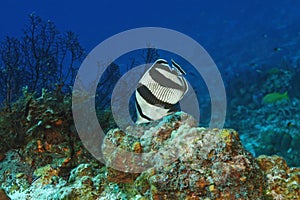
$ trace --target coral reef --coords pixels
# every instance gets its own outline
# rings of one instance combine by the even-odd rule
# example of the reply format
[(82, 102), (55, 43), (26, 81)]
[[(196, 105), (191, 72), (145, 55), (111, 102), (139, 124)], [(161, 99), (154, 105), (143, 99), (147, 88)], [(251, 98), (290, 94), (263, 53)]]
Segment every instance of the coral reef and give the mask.
[[(232, 99), (229, 112), (229, 119), (226, 126), (233, 127), (239, 132), (242, 141), (246, 149), (256, 156), (263, 155), (278, 155), (285, 158), (289, 166), (300, 166), (300, 146), (298, 145), (300, 141), (300, 134), (299, 130), (300, 124), (300, 99), (295, 95), (295, 91), (291, 89), (293, 80), (297, 79), (295, 70), (278, 68), (274, 68), (262, 74), (261, 82), (255, 83), (250, 87), (244, 91), (244, 96), (248, 96), (247, 101), (242, 99), (238, 95)], [(273, 101), (266, 103), (262, 103), (263, 98), (271, 94), (276, 94), (278, 91), (284, 98)], [(288, 90), (289, 97), (282, 95)]]
[[(132, 167), (132, 162), (127, 162), (125, 157), (118, 157), (119, 147), (128, 151), (134, 151), (134, 146), (138, 145), (139, 152), (150, 153), (155, 158), (148, 160), (135, 160), (134, 165), (141, 165), (150, 166), (146, 171), (136, 174), (122, 172), (115, 170), (107, 170), (107, 178), (121, 186), (134, 184), (134, 193), (138, 192), (141, 198), (150, 199), (296, 199), (300, 198), (299, 168), (289, 168), (283, 158), (276, 156), (270, 157), (266, 156), (262, 156), (256, 159), (249, 153), (245, 150), (240, 141), (238, 133), (231, 129), (208, 129), (197, 127), (195, 121), (189, 116), (183, 113), (176, 113), (158, 122), (153, 122), (145, 126), (130, 127), (123, 131), (116, 129), (110, 131), (106, 137), (107, 141), (103, 146), (104, 152), (109, 164), (114, 163), (122, 163), (123, 166)], [(116, 145), (113, 150), (106, 146), (112, 144)], [(130, 181), (124, 182), (124, 177)]]
[(300, 168), (289, 168), (286, 163), (284, 159), (278, 156), (270, 156), (272, 157), (264, 156), (259, 156), (257, 160), (261, 168), (266, 176), (267, 182), (267, 187), (265, 191), (266, 197), (269, 197), (269, 199), (300, 199)]
[[(233, 130), (208, 129), (197, 127), (195, 121), (189, 116), (183, 113), (177, 113), (165, 118), (163, 122), (156, 125), (150, 123), (147, 127), (148, 131), (142, 130), (141, 143), (144, 152), (153, 152), (154, 158), (151, 167), (139, 175), (134, 182), (135, 187), (141, 194), (147, 198), (156, 199), (195, 199), (199, 198), (220, 199), (232, 199), (236, 198), (247, 199), (262, 199), (264, 188), (264, 178), (260, 169), (254, 157), (243, 149), (237, 133)], [(131, 135), (121, 134), (119, 129), (107, 133), (107, 139), (111, 141), (119, 141), (119, 147), (125, 146), (126, 141), (132, 141)], [(109, 160), (126, 164), (125, 158), (115, 158), (116, 153), (108, 153)], [(135, 132), (141, 131), (140, 127), (130, 129)], [(123, 183), (117, 178), (113, 178), (114, 182)], [(108, 179), (112, 174), (108, 173)], [(104, 154), (106, 148), (104, 144)], [(151, 140), (146, 142), (143, 140)], [(115, 151), (119, 151), (116, 147)], [(137, 165), (142, 163), (134, 163)]]
[[(212, 129), (200, 127), (192, 117), (185, 113), (179, 112), (163, 118), (162, 120), (140, 125), (130, 126), (125, 130), (111, 129), (107, 133), (102, 146), (106, 166), (101, 164), (87, 153), (77, 136), (72, 123), (72, 116), (65, 112), (60, 112), (62, 107), (66, 110), (67, 100), (63, 105), (51, 104), (52, 98), (48, 95), (35, 99), (30, 103), (31, 117), (24, 129), (27, 134), (23, 145), (16, 149), (1, 153), (0, 168), (0, 186), (4, 192), (0, 193), (4, 198), (19, 199), (51, 199), (55, 200), (78, 199), (138, 199), (142, 200), (149, 199), (278, 199), (295, 199), (300, 198), (299, 168), (289, 168), (283, 159), (279, 157), (262, 156), (256, 159), (252, 154), (245, 150), (236, 131), (232, 129)], [(129, 154), (122, 154), (125, 150)], [(49, 114), (48, 110), (53, 110)]]
[(24, 96), (14, 103), (12, 112), (8, 112), (2, 111), (0, 126), (1, 128), (1, 135), (4, 139), (0, 141), (1, 146), (0, 151), (0, 183), (10, 195), (16, 191), (20, 192), (32, 190), (32, 186), (40, 182), (44, 185), (50, 185), (54, 183), (53, 180), (59, 177), (65, 180), (69, 179), (70, 171), (81, 163), (98, 163), (83, 146), (75, 130), (72, 118), (70, 97), (66, 96), (62, 98), (43, 89), (41, 97), (35, 97), (35, 95), (24, 92)]
[(283, 69), (282, 70), (283, 66), (282, 68), (272, 68), (268, 70), (264, 76), (265, 76), (263, 84), (261, 86), (261, 92), (265, 94), (275, 92), (282, 92), (287, 91), (291, 89), (291, 85), (290, 83), (294, 75), (294, 74), (291, 70)]

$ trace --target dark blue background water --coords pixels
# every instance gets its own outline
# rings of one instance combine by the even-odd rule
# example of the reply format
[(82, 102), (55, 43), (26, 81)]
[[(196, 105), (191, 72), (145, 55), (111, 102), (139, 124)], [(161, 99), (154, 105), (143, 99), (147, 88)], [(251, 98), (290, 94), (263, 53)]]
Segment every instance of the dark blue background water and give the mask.
[[(33, 12), (45, 19), (53, 20), (60, 30), (71, 30), (78, 33), (83, 45), (88, 52), (99, 43), (108, 37), (122, 31), (133, 28), (147, 26), (154, 26), (170, 28), (180, 31), (192, 37), (205, 47), (219, 65), (225, 64), (224, 69), (229, 63), (236, 62), (240, 59), (249, 62), (253, 59), (258, 60), (263, 60), (270, 57), (273, 49), (279, 46), (284, 46), (284, 50), (290, 52), (292, 50), (286, 42), (297, 37), (299, 41), (300, 21), (300, 1), (296, 0), (289, 0), (241, 1), (235, 0), (223, 1), (219, 0), (205, 1), (194, 0), (190, 1), (177, 0), (167, 1), (160, 1), (156, 0), (146, 1), (111, 1), (107, 0), (95, 1), (68, 1), (54, 0), (38, 1), (32, 0), (24, 1), (13, 0), (9, 1), (2, 1), (0, 9), (0, 28), (1, 26), (0, 39), (7, 35), (12, 35), (16, 36), (21, 35), (21, 29), (28, 21), (27, 15)], [(241, 51), (245, 54), (240, 58)]]

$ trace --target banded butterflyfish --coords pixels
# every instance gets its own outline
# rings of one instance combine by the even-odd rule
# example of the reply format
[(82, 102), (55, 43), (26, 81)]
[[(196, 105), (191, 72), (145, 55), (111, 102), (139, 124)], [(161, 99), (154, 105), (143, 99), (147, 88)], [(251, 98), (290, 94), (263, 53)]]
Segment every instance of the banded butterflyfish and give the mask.
[(147, 123), (151, 121), (157, 120), (161, 118), (177, 111), (176, 104), (181, 100), (188, 90), (188, 85), (186, 79), (182, 76), (186, 74), (182, 68), (176, 63), (172, 59), (172, 67), (170, 67), (167, 61), (163, 59), (158, 59), (145, 73), (139, 81), (137, 88), (135, 92), (135, 104), (137, 112), (137, 124), (143, 123)]

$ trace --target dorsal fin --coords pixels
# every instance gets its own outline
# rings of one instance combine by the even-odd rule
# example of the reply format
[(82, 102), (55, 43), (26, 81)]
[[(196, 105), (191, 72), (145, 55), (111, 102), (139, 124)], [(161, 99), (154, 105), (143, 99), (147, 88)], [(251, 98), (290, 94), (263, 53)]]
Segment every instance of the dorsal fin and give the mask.
[(182, 75), (183, 74), (186, 75), (186, 73), (176, 62), (172, 59), (171, 58), (172, 66), (173, 67), (174, 67), (180, 71)]
[(158, 59), (155, 63), (156, 64), (167, 64), (168, 66), (168, 62), (166, 60), (162, 59)]

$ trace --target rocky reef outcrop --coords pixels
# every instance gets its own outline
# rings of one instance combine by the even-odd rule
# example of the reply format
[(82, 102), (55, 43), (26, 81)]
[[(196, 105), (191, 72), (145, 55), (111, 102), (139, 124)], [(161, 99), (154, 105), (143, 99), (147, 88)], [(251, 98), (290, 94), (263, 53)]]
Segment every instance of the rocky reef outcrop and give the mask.
[(104, 160), (106, 160), (106, 166), (102, 165), (91, 159), (89, 163), (85, 158), (75, 167), (71, 171), (67, 176), (63, 176), (61, 172), (62, 168), (50, 162), (33, 170), (25, 170), (28, 163), (18, 163), (24, 167), (12, 167), (9, 173), (4, 166), (15, 166), (21, 159), (16, 151), (9, 151), (0, 163), (1, 167), (0, 172), (5, 174), (5, 179), (1, 179), (1, 186), (11, 199), (29, 198), (42, 199), (140, 199), (183, 199), (187, 200), (202, 199), (300, 199), (300, 168), (289, 168), (283, 158), (276, 156), (261, 156), (257, 158), (245, 150), (236, 131), (232, 129), (213, 129), (198, 127), (196, 121), (187, 114), (179, 112), (162, 119), (145, 125), (130, 126), (126, 130), (112, 129), (107, 133), (102, 146)]
[[(144, 127), (131, 127), (124, 132), (134, 133), (141, 136), (137, 139), (131, 134), (124, 133), (117, 129), (110, 131), (106, 137), (112, 143), (108, 142), (109, 148), (104, 142), (104, 155), (108, 148), (107, 160), (114, 167), (113, 162), (118, 166), (121, 162), (125, 168), (135, 169), (132, 165), (150, 167), (138, 176), (131, 176), (133, 184), (140, 193), (148, 198), (155, 199), (195, 199), (199, 198), (220, 199), (261, 199), (264, 195), (265, 180), (263, 174), (255, 158), (243, 148), (238, 135), (234, 130), (226, 129), (208, 129), (197, 127), (193, 118), (183, 113), (177, 113), (166, 118), (161, 122), (157, 124), (150, 124)], [(118, 151), (125, 149), (128, 151), (135, 150), (138, 143), (140, 143), (139, 151), (145, 154), (149, 154), (149, 158), (144, 160), (134, 159), (135, 163), (126, 156), (120, 157)], [(119, 176), (116, 176), (117, 170), (110, 169), (108, 172), (108, 179), (113, 182), (122, 182)], [(113, 152), (111, 150), (111, 144), (116, 145)]]

